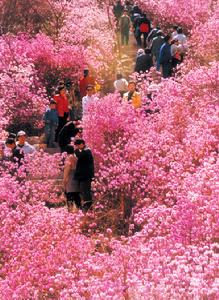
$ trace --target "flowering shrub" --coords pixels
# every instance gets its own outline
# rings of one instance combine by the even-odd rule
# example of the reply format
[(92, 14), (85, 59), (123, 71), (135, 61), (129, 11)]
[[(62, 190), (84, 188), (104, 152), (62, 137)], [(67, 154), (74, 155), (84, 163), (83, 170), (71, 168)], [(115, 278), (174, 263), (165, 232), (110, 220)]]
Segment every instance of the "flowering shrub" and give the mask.
[[(186, 62), (186, 73), (181, 72), (176, 78), (150, 83), (141, 79), (140, 89), (142, 97), (143, 108), (136, 110), (116, 94), (94, 99), (88, 104), (88, 112), (83, 120), (84, 138), (95, 156), (96, 174), (94, 183), (95, 195), (95, 205), (92, 212), (85, 214), (81, 212), (69, 214), (66, 208), (47, 209), (45, 202), (57, 203), (63, 200), (61, 181), (63, 169), (63, 157), (58, 154), (51, 156), (40, 151), (25, 159), (21, 168), (6, 160), (0, 164), (0, 299), (7, 299), (155, 299), (210, 299), (215, 300), (219, 298), (218, 269), (219, 208), (217, 183), (218, 177), (218, 65), (215, 45), (208, 44), (213, 46), (199, 56), (197, 52), (193, 52), (190, 63)], [(45, 96), (46, 78), (50, 71), (73, 76), (87, 64), (99, 71), (110, 65), (113, 38), (107, 28), (107, 18), (99, 1), (82, 1), (49, 1), (57, 9), (63, 8), (65, 18), (57, 33), (47, 37), (44, 32), (33, 36), (22, 34), (16, 36), (4, 35), (0, 38), (1, 63), (0, 96), (0, 130), (16, 118), (27, 120), (41, 115), (47, 101)], [(216, 10), (213, 2), (197, 3), (193, 0), (193, 6), (178, 1), (178, 9), (175, 1), (147, 1), (147, 7), (149, 11), (153, 8), (158, 20), (171, 15), (170, 22), (182, 23), (188, 29), (192, 29), (192, 42), (202, 49), (199, 22), (205, 22), (212, 28)], [(129, 214), (124, 214), (122, 205), (130, 204)], [(145, 96), (152, 92), (152, 101)], [(144, 8), (145, 2), (139, 0)], [(6, 135), (0, 132), (2, 139)], [(205, 66), (199, 67), (204, 62)]]
[(186, 1), (178, 1), (180, 0), (173, 1), (167, 0), (163, 1), (157, 0), (150, 0), (148, 1), (140, 0), (135, 2), (146, 12), (150, 14), (156, 22), (163, 24), (165, 26), (168, 24), (178, 24), (182, 26), (186, 30), (190, 30), (198, 23), (202, 23), (206, 22), (211, 15), (211, 13), (214, 9), (214, 1), (209, 0), (207, 1), (190, 0), (185, 2)]

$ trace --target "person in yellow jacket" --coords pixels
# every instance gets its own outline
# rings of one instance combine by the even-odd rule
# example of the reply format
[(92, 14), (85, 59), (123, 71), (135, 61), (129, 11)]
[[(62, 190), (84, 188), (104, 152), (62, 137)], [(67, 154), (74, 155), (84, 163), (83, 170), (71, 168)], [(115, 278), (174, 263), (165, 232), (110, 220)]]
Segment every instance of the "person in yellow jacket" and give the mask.
[(128, 85), (128, 90), (129, 90), (128, 92), (124, 94), (123, 99), (129, 102), (133, 105), (134, 108), (140, 108), (142, 105), (141, 101), (141, 97), (140, 93), (136, 91), (136, 83), (134, 81), (130, 81)]

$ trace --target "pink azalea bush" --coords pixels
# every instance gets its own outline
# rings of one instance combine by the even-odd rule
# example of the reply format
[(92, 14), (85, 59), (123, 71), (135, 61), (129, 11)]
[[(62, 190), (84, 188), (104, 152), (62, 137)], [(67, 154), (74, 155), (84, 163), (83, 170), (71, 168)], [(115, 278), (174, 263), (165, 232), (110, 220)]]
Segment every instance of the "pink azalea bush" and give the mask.
[(11, 36), (5, 36), (0, 38), (0, 50), (2, 59), (0, 65), (1, 74), (0, 83), (1, 90), (0, 95), (2, 104), (1, 109), (1, 113), (3, 114), (3, 118), (6, 118), (8, 123), (15, 123), (19, 122), (24, 123), (31, 120), (33, 125), (37, 125), (41, 121), (45, 106), (48, 102), (44, 87), (40, 83), (32, 60), (28, 58), (25, 52), (23, 52), (23, 47), (20, 47), (18, 39)]
[(160, 0), (151, 0), (147, 1), (141, 0), (137, 0), (139, 1), (135, 1), (145, 12), (150, 14), (153, 18), (156, 23), (160, 23), (165, 26), (168, 24), (178, 24), (182, 26), (186, 30), (190, 30), (198, 23), (205, 23), (211, 15), (211, 13), (214, 9), (214, 5), (215, 5), (214, 1), (210, 0), (206, 1), (191, 0), (187, 1), (182, 1), (176, 0), (178, 1), (164, 0), (166, 1)]
[[(120, 98), (117, 93), (100, 98), (96, 97), (89, 103), (87, 115), (83, 119), (84, 137), (95, 158), (96, 177), (93, 185), (95, 193), (95, 205), (93, 211), (87, 214), (81, 212), (69, 214), (66, 208), (47, 208), (45, 202), (57, 203), (64, 200), (62, 184), (63, 158), (60, 154), (50, 155), (40, 151), (26, 158), (20, 168), (7, 160), (1, 161), (0, 172), (0, 299), (7, 299), (155, 299), (208, 299), (215, 300), (219, 298), (218, 267), (219, 240), (218, 163), (218, 93), (219, 69), (213, 36), (210, 32), (209, 48), (199, 56), (197, 51), (192, 53), (191, 63), (185, 62), (186, 72), (173, 79), (164, 80), (160, 83), (144, 81), (139, 85), (144, 107), (137, 110)], [(87, 64), (99, 71), (110, 66), (113, 39), (107, 28), (108, 16), (103, 13), (105, 6), (97, 1), (82, 1), (50, 1), (54, 9), (62, 9), (66, 14), (62, 25), (56, 35), (49, 36), (44, 33), (34, 34), (3, 35), (0, 40), (1, 63), (0, 96), (0, 129), (4, 128), (17, 115), (21, 120), (40, 116), (48, 100), (45, 91), (47, 74), (53, 73), (75, 76)], [(201, 48), (199, 31), (200, 22), (208, 22), (210, 28), (217, 25), (212, 13), (215, 9), (214, 2), (191, 2), (190, 8), (187, 3), (178, 1), (178, 10), (174, 1), (137, 2), (156, 14), (159, 21), (165, 16), (165, 22), (170, 15), (169, 21), (184, 25), (187, 30), (192, 29), (191, 44)], [(121, 203), (122, 197), (125, 204), (130, 202), (132, 207), (129, 219), (122, 214)], [(152, 91), (152, 101), (145, 96)], [(2, 139), (6, 135), (0, 132)]]
[(201, 23), (194, 27), (192, 31), (192, 34), (190, 43), (192, 47), (192, 55), (195, 56), (195, 61), (199, 61), (203, 64), (205, 64), (215, 60), (218, 61), (219, 34), (218, 32), (219, 26), (219, 6), (218, 2), (216, 2), (214, 7), (215, 7), (214, 11), (209, 19), (203, 24)]
[[(0, 53), (3, 58), (0, 65), (2, 75), (0, 81), (4, 115), (8, 117), (10, 123), (25, 123), (28, 119), (36, 127), (40, 126), (41, 117), (48, 103), (46, 92), (51, 93), (52, 89), (54, 91), (59, 81), (69, 77), (72, 80), (77, 81), (85, 67), (89, 67), (97, 78), (107, 71), (115, 58), (114, 51), (114, 38), (113, 23), (109, 23), (109, 17), (105, 8), (100, 6), (95, 2), (82, 1), (77, 3), (70, 1), (51, 1), (51, 3), (39, 2), (39, 8), (32, 8), (38, 12), (43, 11), (49, 13), (44, 7), (49, 5), (54, 14), (49, 26), (56, 26), (51, 22), (55, 21), (55, 17), (60, 17), (56, 34), (42, 31), (33, 35), (32, 32), (18, 32), (16, 36), (9, 33), (1, 36), (0, 43)], [(23, 10), (27, 2), (18, 4), (18, 12)], [(4, 1), (3, 6), (7, 12), (7, 5)], [(92, 4), (92, 10), (89, 9)], [(104, 57), (108, 57), (107, 61)]]

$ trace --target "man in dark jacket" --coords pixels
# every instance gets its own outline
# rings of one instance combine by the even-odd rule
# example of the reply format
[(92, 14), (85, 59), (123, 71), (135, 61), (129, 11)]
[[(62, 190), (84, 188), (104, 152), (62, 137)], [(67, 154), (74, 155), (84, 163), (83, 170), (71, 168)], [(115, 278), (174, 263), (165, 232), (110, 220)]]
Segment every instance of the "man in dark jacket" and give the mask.
[(151, 52), (154, 57), (155, 61), (157, 62), (159, 58), (160, 50), (165, 41), (164, 40), (163, 34), (161, 30), (157, 32), (157, 36), (152, 39)]
[(159, 57), (157, 65), (157, 69), (159, 70), (161, 65), (162, 69), (162, 76), (165, 78), (167, 78), (171, 76), (172, 68), (172, 63), (171, 46), (171, 39), (170, 35), (166, 35), (168, 36), (165, 36), (164, 41), (165, 43), (161, 46), (160, 51)]
[(84, 203), (83, 207), (86, 211), (90, 208), (92, 204), (91, 183), (92, 179), (94, 176), (94, 163), (93, 156), (91, 150), (86, 147), (85, 142), (83, 139), (77, 139), (74, 144), (75, 146), (75, 155), (77, 156), (78, 160), (76, 166), (75, 174), (75, 178), (79, 183), (79, 188), (81, 197)]
[(145, 48), (147, 49), (145, 49), (145, 54), (142, 55), (138, 57), (136, 61), (135, 72), (139, 72), (137, 73), (149, 71), (152, 66), (153, 66), (153, 62), (150, 49)]

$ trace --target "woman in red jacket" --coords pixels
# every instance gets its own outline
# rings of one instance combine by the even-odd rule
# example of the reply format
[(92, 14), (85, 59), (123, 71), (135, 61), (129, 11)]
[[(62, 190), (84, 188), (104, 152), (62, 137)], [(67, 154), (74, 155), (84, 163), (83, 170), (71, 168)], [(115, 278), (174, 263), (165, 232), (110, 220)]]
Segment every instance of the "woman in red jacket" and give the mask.
[(58, 117), (59, 121), (58, 126), (56, 132), (56, 142), (59, 133), (64, 126), (67, 122), (68, 117), (69, 113), (68, 101), (67, 97), (65, 93), (65, 88), (66, 87), (62, 86), (58, 88), (59, 94), (54, 96), (54, 100), (56, 101), (56, 105), (58, 113)]

